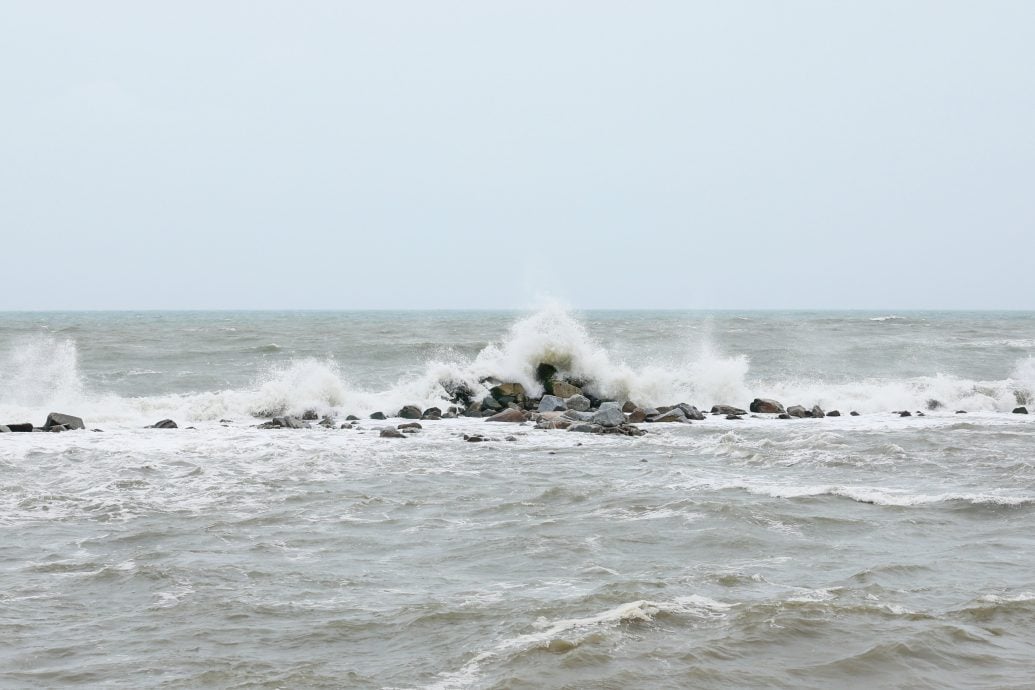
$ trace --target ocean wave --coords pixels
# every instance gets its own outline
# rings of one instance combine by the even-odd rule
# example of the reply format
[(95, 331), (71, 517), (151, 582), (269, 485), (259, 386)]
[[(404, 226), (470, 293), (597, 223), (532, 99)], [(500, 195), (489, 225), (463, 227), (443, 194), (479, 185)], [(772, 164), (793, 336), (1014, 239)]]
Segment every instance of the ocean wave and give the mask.
[(912, 507), (943, 503), (959, 503), (971, 506), (986, 506), (1015, 507), (1035, 505), (1035, 496), (1019, 496), (989, 493), (963, 493), (921, 494), (902, 490), (877, 487), (856, 487), (832, 485), (802, 486), (750, 486), (739, 484), (728, 488), (741, 488), (753, 494), (779, 498), (795, 499), (828, 496), (844, 498), (861, 503), (893, 507)]

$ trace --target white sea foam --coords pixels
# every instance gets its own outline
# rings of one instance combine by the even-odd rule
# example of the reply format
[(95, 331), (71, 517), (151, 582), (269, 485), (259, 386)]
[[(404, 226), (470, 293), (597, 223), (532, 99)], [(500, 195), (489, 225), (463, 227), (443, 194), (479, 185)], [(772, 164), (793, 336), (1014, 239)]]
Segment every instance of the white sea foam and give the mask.
[[(587, 391), (598, 396), (652, 405), (686, 402), (706, 408), (719, 402), (745, 406), (754, 396), (775, 398), (786, 403), (868, 413), (924, 409), (930, 399), (940, 400), (948, 414), (960, 407), (973, 412), (1007, 412), (1019, 404), (1031, 403), (1035, 386), (1035, 358), (1019, 359), (1008, 378), (995, 381), (976, 381), (942, 374), (901, 380), (867, 379), (833, 383), (810, 378), (753, 379), (747, 356), (722, 352), (704, 330), (704, 337), (682, 357), (663, 359), (655, 352), (639, 353), (635, 365), (622, 360), (592, 338), (578, 318), (556, 304), (516, 321), (498, 341), (488, 343), (475, 357), (450, 356), (426, 361), (418, 374), (403, 376), (393, 385), (373, 391), (351, 383), (346, 367), (331, 359), (305, 358), (266, 365), (250, 386), (232, 389), (126, 398), (90, 389), (81, 377), (75, 341), (49, 334), (17, 339), (0, 356), (0, 414), (4, 420), (36, 420), (51, 410), (63, 410), (103, 423), (138, 425), (166, 416), (191, 421), (301, 413), (310, 408), (322, 414), (368, 414), (378, 409), (390, 415), (406, 404), (448, 406), (445, 384), (464, 384), (477, 397), (487, 394), (486, 377), (519, 382), (534, 396), (543, 392), (535, 376), (536, 367), (543, 362), (554, 365), (565, 375), (585, 381)], [(141, 375), (154, 370), (139, 369)]]

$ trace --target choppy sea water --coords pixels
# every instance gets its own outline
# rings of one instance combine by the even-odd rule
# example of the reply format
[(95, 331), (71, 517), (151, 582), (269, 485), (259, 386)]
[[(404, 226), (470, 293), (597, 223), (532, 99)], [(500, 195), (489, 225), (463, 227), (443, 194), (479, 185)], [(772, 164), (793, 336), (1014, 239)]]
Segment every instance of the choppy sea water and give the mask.
[[(1035, 313), (569, 313), (550, 307), (537, 313), (288, 313), (0, 314), (0, 422), (42, 421), (50, 410), (77, 414), (103, 433), (0, 434), (0, 684), (4, 686), (474, 688), (897, 687), (1033, 687), (1035, 611), (1035, 416), (1010, 414), (1035, 391)], [(489, 374), (535, 386), (532, 369), (545, 358), (596, 384), (599, 394), (643, 403), (746, 404), (755, 396), (842, 411), (840, 419), (709, 418), (691, 425), (649, 425), (643, 438), (605, 437), (464, 419), (424, 422), (421, 433), (401, 440), (377, 436), (388, 422), (363, 421), (359, 429), (257, 430), (257, 415), (315, 410), (340, 417), (440, 402), (442, 380), (477, 381)], [(142, 429), (167, 416), (192, 429)], [(474, 430), (500, 440), (474, 444), (461, 438)], [(898, 409), (925, 410), (925, 417), (899, 418)]]

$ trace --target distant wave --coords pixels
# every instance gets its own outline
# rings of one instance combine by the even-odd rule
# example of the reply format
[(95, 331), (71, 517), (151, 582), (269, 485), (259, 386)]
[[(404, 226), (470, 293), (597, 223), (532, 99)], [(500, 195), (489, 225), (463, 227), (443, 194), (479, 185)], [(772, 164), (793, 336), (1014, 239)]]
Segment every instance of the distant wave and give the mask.
[(884, 316), (872, 317), (868, 320), (878, 322), (895, 321), (906, 320), (906, 317), (895, 315), (888, 315)]

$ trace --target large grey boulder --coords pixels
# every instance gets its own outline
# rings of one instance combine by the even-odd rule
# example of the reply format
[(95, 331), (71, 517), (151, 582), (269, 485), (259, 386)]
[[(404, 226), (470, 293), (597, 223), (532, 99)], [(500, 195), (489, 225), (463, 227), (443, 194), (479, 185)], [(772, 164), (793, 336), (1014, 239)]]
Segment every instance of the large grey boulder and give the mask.
[(626, 422), (625, 414), (622, 412), (620, 404), (612, 404), (604, 403), (592, 417), (590, 421), (594, 424), (606, 427), (618, 426)]
[(705, 419), (704, 414), (694, 406), (684, 403), (679, 403), (675, 408), (682, 410), (687, 419), (692, 420), (701, 421)]
[(562, 398), (555, 395), (544, 395), (540, 401), (537, 410), (540, 412), (548, 412), (563, 411), (567, 409), (567, 406), (565, 402)]
[(520, 423), (526, 421), (525, 413), (520, 410), (512, 408), (510, 408), (489, 417), (484, 421), (492, 422)]
[(798, 405), (794, 405), (786, 408), (786, 414), (792, 417), (801, 418), (808, 416), (808, 411), (802, 406)]
[(766, 399), (756, 398), (750, 403), (749, 408), (750, 412), (754, 413), (775, 414), (781, 414), (785, 412), (784, 406), (778, 401), (771, 399)]
[(53, 412), (49, 414), (43, 427), (45, 430), (49, 430), (52, 426), (62, 425), (67, 429), (75, 429), (82, 430), (86, 428), (81, 418), (65, 414)]
[(591, 406), (590, 400), (585, 396), (581, 394), (576, 394), (568, 397), (564, 400), (567, 409), (583, 412), (588, 411)]
[(678, 407), (674, 407), (667, 411), (654, 416), (648, 419), (650, 422), (659, 423), (685, 423), (689, 421), (682, 409)]
[(812, 407), (811, 412), (811, 416), (814, 418), (822, 418), (826, 416), (825, 412), (821, 408), (818, 404)]

